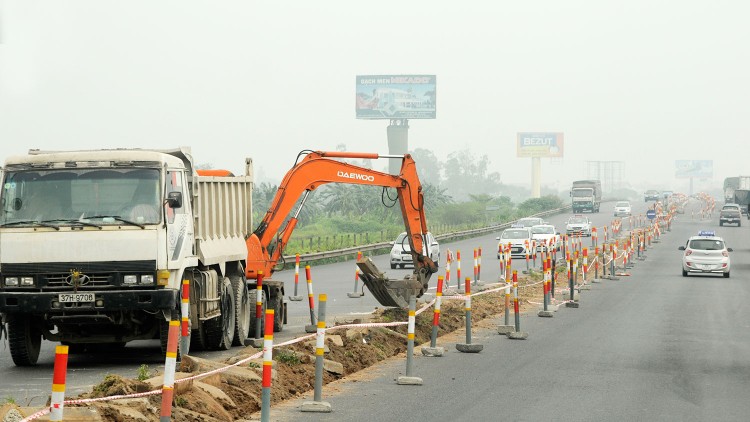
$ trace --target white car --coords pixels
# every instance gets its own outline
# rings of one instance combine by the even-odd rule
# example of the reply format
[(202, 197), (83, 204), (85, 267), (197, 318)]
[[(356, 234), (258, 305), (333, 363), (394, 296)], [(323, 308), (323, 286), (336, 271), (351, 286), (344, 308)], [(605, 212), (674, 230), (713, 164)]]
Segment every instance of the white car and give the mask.
[(682, 274), (684, 278), (691, 274), (722, 274), (726, 278), (730, 278), (731, 263), (729, 253), (733, 251), (732, 248), (727, 248), (724, 241), (721, 237), (715, 235), (714, 231), (701, 231), (699, 235), (690, 237), (685, 246), (681, 246), (677, 249), (684, 251), (682, 263)]
[(583, 236), (591, 237), (591, 223), (588, 217), (578, 214), (577, 214), (570, 217), (566, 223), (566, 234), (571, 235), (579, 234)]
[(622, 216), (630, 216), (632, 215), (631, 204), (627, 201), (617, 201), (614, 207), (614, 215), (615, 217)]
[[(392, 248), (390, 254), (390, 265), (391, 269), (395, 269), (398, 266), (403, 269), (407, 264), (413, 266), (413, 260), (409, 242), (406, 232), (402, 232), (392, 244)], [(433, 235), (428, 231), (425, 236), (424, 244), (425, 248), (429, 250), (429, 253), (423, 249), (423, 254), (433, 260), (437, 266), (439, 265), (440, 255), (440, 249), (439, 244)]]
[(531, 243), (532, 241), (531, 228), (518, 225), (512, 227), (504, 230), (500, 236), (495, 239), (498, 240), (498, 259), (501, 258), (500, 250), (510, 244), (511, 246), (511, 257), (525, 257), (527, 250), (527, 244), (529, 249), (529, 254), (531, 254)]
[(546, 224), (536, 225), (531, 227), (532, 239), (536, 241), (537, 251), (544, 251), (551, 243), (552, 247), (552, 250), (559, 250), (561, 243), (560, 233), (556, 230), (554, 225)]
[(548, 224), (542, 218), (536, 217), (527, 217), (517, 220), (512, 226), (531, 227), (537, 225)]

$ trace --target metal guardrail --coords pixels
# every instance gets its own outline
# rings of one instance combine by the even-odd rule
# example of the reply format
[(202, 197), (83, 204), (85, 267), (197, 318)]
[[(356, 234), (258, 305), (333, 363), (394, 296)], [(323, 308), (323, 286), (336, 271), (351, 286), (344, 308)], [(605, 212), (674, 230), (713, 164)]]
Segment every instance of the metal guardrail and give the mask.
[[(380, 249), (391, 248), (391, 242), (380, 242), (367, 245), (363, 245), (329, 251), (311, 253), (300, 255), (301, 261), (310, 262), (324, 259), (333, 258), (349, 255), (356, 255), (357, 252), (366, 252)], [(449, 240), (480, 235), (504, 229), (510, 227), (516, 220), (486, 227), (448, 233), (434, 236), (438, 240)], [(572, 209), (571, 204), (560, 208), (546, 211), (528, 216), (529, 217), (544, 217), (561, 213)], [(292, 255), (285, 255), (284, 261), (294, 263), (296, 256)]]

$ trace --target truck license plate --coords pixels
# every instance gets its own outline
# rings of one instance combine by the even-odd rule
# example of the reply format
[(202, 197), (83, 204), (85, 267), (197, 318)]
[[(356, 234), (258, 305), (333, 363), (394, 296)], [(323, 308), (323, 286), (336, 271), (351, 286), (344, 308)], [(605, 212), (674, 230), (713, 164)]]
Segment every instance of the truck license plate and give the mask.
[(94, 293), (69, 293), (67, 294), (59, 294), (58, 301), (64, 303), (73, 303), (88, 302), (92, 302), (95, 300)]

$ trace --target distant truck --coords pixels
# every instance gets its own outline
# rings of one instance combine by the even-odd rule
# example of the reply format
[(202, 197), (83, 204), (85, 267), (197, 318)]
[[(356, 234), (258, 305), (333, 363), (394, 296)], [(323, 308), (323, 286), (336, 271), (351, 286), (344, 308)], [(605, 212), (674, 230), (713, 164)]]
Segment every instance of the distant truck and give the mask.
[(599, 212), (602, 194), (601, 181), (599, 180), (580, 180), (573, 182), (571, 190), (572, 208), (574, 213), (578, 213), (586, 211), (595, 212)]
[(736, 178), (738, 179), (737, 186), (733, 193), (733, 198), (732, 202), (740, 205), (741, 211), (742, 213), (750, 215), (748, 212), (748, 208), (750, 205), (750, 176), (740, 176)]
[(723, 189), (724, 193), (724, 203), (733, 203), (735, 199), (734, 198), (734, 194), (735, 190), (739, 188), (739, 177), (728, 177), (724, 179)]

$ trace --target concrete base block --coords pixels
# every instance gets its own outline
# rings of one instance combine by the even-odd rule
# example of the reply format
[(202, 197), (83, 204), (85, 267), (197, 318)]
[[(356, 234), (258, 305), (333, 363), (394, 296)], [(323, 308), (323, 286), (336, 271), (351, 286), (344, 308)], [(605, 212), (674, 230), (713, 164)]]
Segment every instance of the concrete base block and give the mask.
[(585, 284), (578, 287), (579, 291), (582, 290), (591, 290), (591, 285), (589, 284)]
[(548, 304), (548, 310), (553, 312), (557, 312), (559, 309), (559, 305), (556, 305)]
[(350, 298), (359, 298), (365, 295), (364, 294), (363, 292), (351, 292), (346, 295)]
[(642, 261), (643, 261), (647, 258), (644, 256), (640, 256), (642, 257), (638, 257), (635, 259)]
[(309, 401), (303, 403), (300, 409), (303, 413), (304, 412), (328, 413), (332, 412), (332, 409), (330, 403), (323, 401), (317, 402), (313, 401)]
[(251, 346), (257, 348), (261, 348), (263, 347), (264, 339), (262, 338), (246, 338), (244, 342), (244, 346)]
[(397, 380), (397, 384), (400, 385), (423, 385), (423, 382), (422, 378), (418, 377), (406, 376), (399, 376)]
[(422, 347), (421, 350), (423, 356), (430, 357), (442, 357), (444, 354), (444, 348), (442, 347)]
[(317, 331), (317, 326), (315, 325), (305, 325), (305, 332), (308, 333), (316, 333)]
[(524, 340), (528, 338), (528, 333), (519, 331), (519, 332), (514, 331), (510, 333), (508, 333), (508, 337), (509, 339), (518, 340)]
[(619, 280), (619, 277), (613, 276), (611, 275), (604, 277), (608, 280)]
[(466, 353), (477, 353), (483, 350), (483, 345), (479, 344), (469, 344), (457, 343), (456, 345), (456, 349), (461, 352)]
[(539, 310), (538, 312), (538, 316), (541, 317), (549, 318), (553, 317), (553, 311), (549, 310)]
[(498, 324), (497, 329), (498, 334), (503, 335), (507, 335), (515, 330), (515, 327), (512, 325), (499, 325)]
[(571, 308), (579, 308), (579, 303), (577, 302), (566, 302), (566, 307)]
[(288, 297), (290, 301), (301, 301), (303, 300), (303, 296), (290, 296)]
[(601, 283), (601, 279), (595, 278), (589, 281), (592, 283)]

